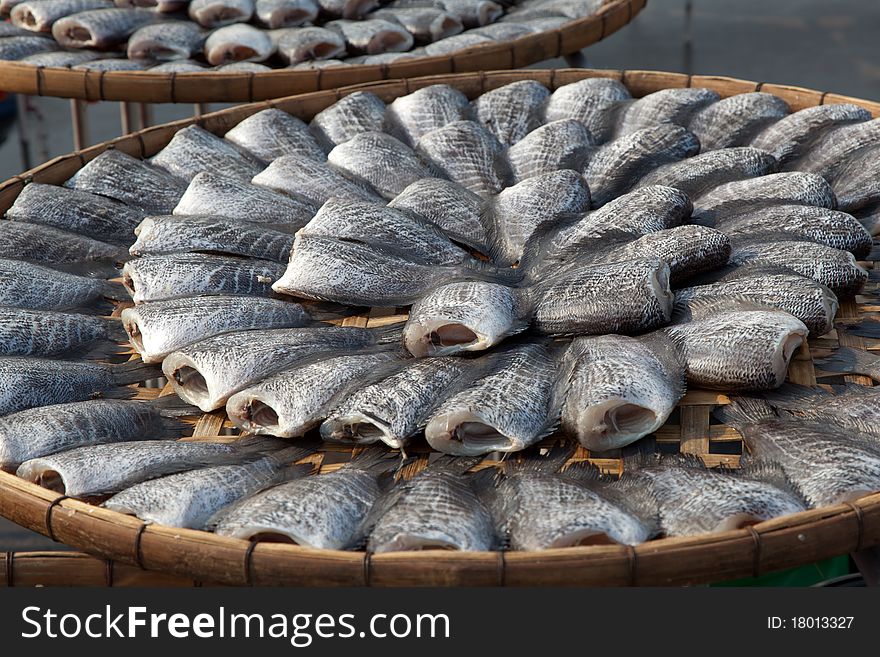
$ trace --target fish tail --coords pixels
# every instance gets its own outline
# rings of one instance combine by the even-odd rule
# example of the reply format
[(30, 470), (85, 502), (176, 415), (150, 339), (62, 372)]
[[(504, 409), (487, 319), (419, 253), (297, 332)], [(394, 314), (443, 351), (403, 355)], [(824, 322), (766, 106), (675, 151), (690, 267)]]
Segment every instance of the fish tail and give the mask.
[(162, 373), (161, 369), (155, 365), (149, 365), (138, 359), (112, 366), (113, 377), (115, 382), (120, 385), (125, 385), (142, 382), (151, 379), (161, 377)]
[[(320, 441), (312, 439), (298, 441), (294, 444), (283, 448), (276, 452), (270, 454), (280, 462), (289, 463), (294, 463), (316, 452), (322, 443)], [(311, 469), (312, 465), (306, 464)]]
[(116, 317), (103, 317), (107, 339), (117, 342), (124, 343), (128, 343), (129, 338), (123, 326), (120, 318)]
[(857, 324), (849, 325), (841, 323), (836, 324), (836, 328), (843, 329), (848, 333), (855, 335), (876, 339), (880, 339), (880, 322), (876, 321), (863, 321)]
[(848, 347), (841, 347), (828, 356), (814, 361), (823, 370), (848, 374), (857, 374), (869, 377), (880, 383), (880, 357), (867, 351)]
[(712, 413), (718, 420), (737, 429), (778, 417), (770, 403), (763, 399), (744, 397), (732, 398), (730, 404), (718, 408)]
[(787, 383), (777, 389), (763, 393), (763, 397), (776, 409), (795, 410), (803, 410), (811, 408), (822, 399), (832, 397), (831, 393), (821, 388), (804, 386), (791, 383)]
[(577, 444), (565, 441), (550, 448), (545, 456), (541, 456), (539, 450), (529, 450), (522, 453), (522, 458), (516, 461), (511, 460), (505, 461), (505, 468), (520, 471), (528, 471), (544, 473), (551, 473), (558, 472), (575, 452)]

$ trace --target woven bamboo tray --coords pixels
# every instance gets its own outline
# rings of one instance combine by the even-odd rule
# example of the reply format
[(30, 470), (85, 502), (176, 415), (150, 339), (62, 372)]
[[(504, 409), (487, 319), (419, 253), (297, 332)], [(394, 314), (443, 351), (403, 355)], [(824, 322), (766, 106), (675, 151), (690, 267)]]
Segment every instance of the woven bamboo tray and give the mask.
[(612, 34), (627, 24), (646, 6), (647, 0), (610, 0), (596, 14), (571, 21), (556, 29), (526, 36), (506, 42), (475, 46), (448, 55), (416, 58), (379, 65), (355, 65), (313, 70), (277, 70), (263, 73), (231, 72), (151, 73), (147, 71), (105, 72), (36, 67), (14, 62), (0, 61), (0, 90), (31, 95), (97, 100), (157, 103), (250, 102), (374, 81), (470, 71), (521, 68), (537, 62), (572, 54)]
[[(880, 492), (851, 503), (793, 514), (744, 529), (693, 537), (659, 539), (637, 546), (588, 546), (533, 552), (460, 553), (445, 551), (368, 555), (362, 552), (324, 551), (283, 544), (251, 543), (202, 532), (157, 526), (60, 495), (0, 472), (0, 514), (15, 522), (88, 553), (165, 574), (235, 585), (451, 586), (546, 585), (683, 585), (754, 576), (880, 545)], [(177, 130), (194, 123), (221, 135), (249, 115), (274, 106), (307, 120), (346, 94), (367, 89), (387, 101), (431, 84), (446, 83), (473, 97), (517, 80), (534, 79), (553, 89), (588, 77), (607, 77), (622, 81), (636, 97), (669, 87), (710, 87), (725, 96), (758, 90), (778, 94), (796, 110), (825, 103), (853, 102), (880, 116), (880, 104), (807, 89), (712, 76), (693, 76), (661, 72), (570, 69), (511, 71), (449, 75), (365, 84), (253, 104), (151, 128), (61, 157), (0, 184), (0, 212), (9, 208), (27, 180), (58, 185), (103, 151), (112, 147), (138, 157), (150, 157), (168, 143)], [(729, 402), (725, 395), (692, 389), (680, 403), (678, 410), (655, 435), (657, 443), (677, 444), (681, 452), (700, 455), (708, 465), (738, 466), (741, 438), (735, 430), (710, 420), (713, 407)], [(791, 363), (789, 380), (802, 384), (851, 382), (872, 385), (866, 377), (833, 375), (817, 369), (812, 361), (842, 346), (880, 350), (880, 345), (851, 334), (843, 326), (801, 347)], [(877, 284), (871, 282), (861, 296), (842, 301), (837, 319), (849, 325), (880, 313)], [(212, 439), (228, 434), (230, 427), (223, 410), (202, 415), (195, 424), (192, 435)], [(327, 445), (323, 452), (310, 457), (324, 471), (338, 467), (350, 451), (348, 446)], [(343, 320), (346, 325), (377, 326), (401, 319), (393, 308)], [(573, 458), (590, 460), (606, 471), (619, 472), (620, 463), (611, 452), (597, 459), (581, 448)], [(168, 386), (164, 390), (143, 388), (138, 391), (142, 398), (171, 393)], [(415, 472), (426, 463), (427, 454), (411, 468)]]

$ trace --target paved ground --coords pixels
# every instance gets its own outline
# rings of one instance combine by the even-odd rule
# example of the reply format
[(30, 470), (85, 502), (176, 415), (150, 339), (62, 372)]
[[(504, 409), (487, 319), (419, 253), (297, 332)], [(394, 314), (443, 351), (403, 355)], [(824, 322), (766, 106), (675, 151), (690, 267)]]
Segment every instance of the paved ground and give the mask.
[[(588, 66), (602, 68), (652, 69), (733, 76), (761, 81), (792, 84), (880, 100), (880, 8), (874, 0), (696, 0), (650, 0), (647, 8), (625, 29), (585, 51)], [(34, 111), (27, 114), (34, 164), (73, 149), (69, 125), (69, 102), (64, 100), (42, 98), (29, 100)], [(92, 142), (99, 142), (120, 134), (119, 106), (114, 103), (91, 104), (88, 113)], [(0, 550), (46, 549), (49, 540), (11, 527), (0, 519)], [(0, 180), (23, 171), (17, 134), (14, 128), (0, 148)], [(192, 114), (192, 106), (155, 106), (155, 121), (166, 122)], [(686, 5), (692, 6), (690, 30), (686, 18)], [(560, 59), (540, 66), (565, 66)]]

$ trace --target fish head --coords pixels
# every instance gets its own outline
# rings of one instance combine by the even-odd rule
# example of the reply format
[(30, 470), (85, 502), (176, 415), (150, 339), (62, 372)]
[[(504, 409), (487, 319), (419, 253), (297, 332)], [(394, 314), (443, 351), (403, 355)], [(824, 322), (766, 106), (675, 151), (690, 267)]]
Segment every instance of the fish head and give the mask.
[(242, 393), (231, 396), (227, 403), (227, 413), (230, 421), (244, 432), (251, 434), (279, 435), (278, 430), (280, 423), (278, 412), (269, 401), (246, 393)]

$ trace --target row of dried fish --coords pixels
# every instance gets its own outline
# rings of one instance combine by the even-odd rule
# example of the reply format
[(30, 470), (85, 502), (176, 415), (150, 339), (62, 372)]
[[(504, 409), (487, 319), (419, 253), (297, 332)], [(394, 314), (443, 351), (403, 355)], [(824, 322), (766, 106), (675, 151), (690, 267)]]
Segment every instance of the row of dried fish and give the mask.
[[(311, 547), (338, 549), (364, 547), (372, 552), (430, 549), (484, 550), (497, 549), (537, 550), (602, 542), (636, 545), (659, 535), (682, 536), (732, 529), (801, 510), (850, 501), (880, 488), (880, 449), (875, 389), (852, 385), (833, 391), (791, 385), (766, 398), (738, 398), (717, 413), (740, 430), (750, 451), (737, 471), (706, 469), (696, 458), (635, 452), (625, 456), (623, 475), (618, 479), (603, 477), (587, 463), (573, 463), (560, 472), (573, 450), (555, 446), (545, 457), (534, 451), (505, 462), (500, 470), (486, 468), (469, 472), (482, 458), (441, 456), (410, 479), (391, 476), (399, 462), (382, 449), (368, 448), (342, 466), (324, 474), (309, 476), (312, 464), (295, 465), (317, 448), (313, 442), (292, 446), (270, 439), (248, 438), (230, 444), (166, 441), (145, 441), (88, 446), (25, 461), (18, 468), (19, 475), (72, 496), (107, 498), (106, 507), (170, 526), (215, 530), (218, 534), (255, 540), (279, 538)], [(11, 432), (4, 431), (0, 445), (8, 455)], [(47, 416), (40, 428), (51, 433)]]
[[(237, 63), (242, 70), (270, 70), (261, 63), (276, 55), (280, 65), (328, 66), (361, 63), (386, 63), (399, 58), (447, 54), (483, 43), (504, 41), (555, 28), (571, 20), (594, 13), (604, 0), (533, 0), (511, 5), (505, 17), (505, 7), (491, 0), (395, 0), (380, 7), (376, 0), (205, 0), (143, 8), (143, 2), (103, 0), (28, 0), (4, 6), (13, 23), (0, 31), (0, 59), (16, 60), (37, 66), (69, 67), (96, 70), (149, 70), (183, 72), (204, 70), (206, 64), (221, 66)], [(188, 17), (171, 13), (188, 8)], [(124, 47), (125, 52), (112, 52)]]

